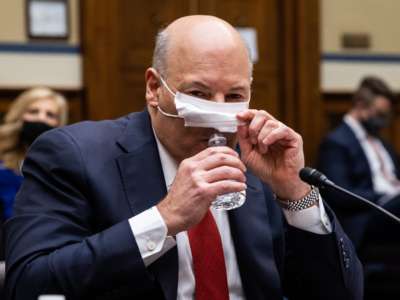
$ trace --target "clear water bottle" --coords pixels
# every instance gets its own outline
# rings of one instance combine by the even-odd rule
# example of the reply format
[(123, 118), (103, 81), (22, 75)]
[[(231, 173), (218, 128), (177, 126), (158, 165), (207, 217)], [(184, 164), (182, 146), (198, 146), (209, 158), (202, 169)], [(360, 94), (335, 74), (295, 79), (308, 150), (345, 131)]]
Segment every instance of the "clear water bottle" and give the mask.
[[(244, 191), (229, 193), (217, 196), (217, 198), (212, 202), (211, 206), (216, 209), (225, 210), (229, 210), (237, 208), (243, 205), (245, 201), (246, 197), (246, 190), (242, 190)], [(208, 144), (209, 147), (222, 146), (226, 146), (228, 140), (220, 133), (213, 133), (209, 139)]]

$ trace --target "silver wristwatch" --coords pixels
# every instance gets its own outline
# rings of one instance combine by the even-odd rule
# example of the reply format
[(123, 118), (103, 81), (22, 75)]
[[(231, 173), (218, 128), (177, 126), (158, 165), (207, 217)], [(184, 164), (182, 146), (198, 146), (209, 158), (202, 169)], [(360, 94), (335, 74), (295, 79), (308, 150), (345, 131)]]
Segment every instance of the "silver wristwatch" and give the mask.
[(319, 191), (317, 187), (311, 186), (311, 190), (306, 196), (299, 200), (293, 201), (284, 201), (278, 198), (277, 198), (280, 204), (280, 206), (287, 210), (292, 211), (298, 211), (306, 209), (318, 203), (319, 199)]

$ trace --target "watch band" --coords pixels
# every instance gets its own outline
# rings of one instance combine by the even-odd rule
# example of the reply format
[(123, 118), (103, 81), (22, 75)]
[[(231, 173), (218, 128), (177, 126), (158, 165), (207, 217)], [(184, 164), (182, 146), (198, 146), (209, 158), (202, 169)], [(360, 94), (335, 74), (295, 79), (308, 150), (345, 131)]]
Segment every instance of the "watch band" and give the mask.
[(318, 203), (319, 199), (319, 191), (317, 187), (311, 186), (311, 190), (306, 196), (299, 200), (293, 201), (284, 201), (278, 198), (277, 198), (279, 202), (281, 207), (287, 210), (292, 211), (298, 211), (306, 209)]

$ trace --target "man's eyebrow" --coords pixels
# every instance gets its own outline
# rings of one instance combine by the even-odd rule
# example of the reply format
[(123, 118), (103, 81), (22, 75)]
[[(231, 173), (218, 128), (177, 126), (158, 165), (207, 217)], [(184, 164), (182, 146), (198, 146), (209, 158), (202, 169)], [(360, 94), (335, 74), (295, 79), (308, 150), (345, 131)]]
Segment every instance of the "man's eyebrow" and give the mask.
[(206, 90), (210, 90), (209, 86), (204, 83), (203, 83), (199, 81), (195, 81), (191, 82), (184, 83), (178, 88), (181, 89), (185, 89), (191, 87), (198, 87)]
[(247, 90), (246, 86), (242, 85), (237, 85), (239, 86), (232, 87), (230, 90), (231, 92), (238, 91), (245, 91)]
[[(210, 90), (210, 87), (206, 84), (200, 81), (194, 81), (192, 82), (184, 83), (178, 88), (183, 90), (185, 90), (183, 89), (194, 87), (198, 87), (205, 90)], [(238, 85), (233, 87), (228, 91), (232, 92), (239, 91), (245, 91), (247, 90), (245, 85)]]

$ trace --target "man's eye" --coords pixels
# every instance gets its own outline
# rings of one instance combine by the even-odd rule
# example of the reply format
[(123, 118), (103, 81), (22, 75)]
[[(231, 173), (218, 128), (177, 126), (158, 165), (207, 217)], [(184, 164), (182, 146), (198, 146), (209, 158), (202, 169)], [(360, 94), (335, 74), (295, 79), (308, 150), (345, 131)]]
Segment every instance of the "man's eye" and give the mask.
[(189, 95), (200, 98), (207, 99), (208, 99), (208, 95), (205, 93), (201, 91), (195, 90), (192, 91), (191, 92), (190, 90)]
[(239, 94), (229, 94), (226, 96), (226, 100), (228, 101), (235, 102), (239, 102), (246, 101), (246, 99), (243, 95)]

